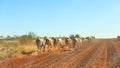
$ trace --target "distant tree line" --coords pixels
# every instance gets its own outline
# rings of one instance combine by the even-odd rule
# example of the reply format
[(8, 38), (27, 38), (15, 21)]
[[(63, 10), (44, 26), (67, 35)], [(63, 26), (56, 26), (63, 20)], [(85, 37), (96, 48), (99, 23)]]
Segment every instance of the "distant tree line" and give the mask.
[(8, 36), (6, 37), (0, 36), (0, 42), (3, 42), (4, 40), (7, 41), (12, 41), (17, 40), (22, 44), (26, 44), (24, 45), (29, 44), (38, 37), (37, 36), (34, 32), (27, 32), (29, 33), (19, 36), (16, 35), (12, 37), (13, 36)]
[[(37, 36), (34, 32), (27, 32), (29, 33), (19, 36), (15, 35), (12, 37), (13, 36), (8, 36), (6, 37), (0, 36), (0, 42), (3, 42), (3, 40), (10, 41), (14, 40), (12, 41), (17, 40), (21, 43), (20, 44), (28, 45), (26, 44), (31, 44), (31, 42), (37, 38), (44, 38), (42, 37)], [(78, 34), (72, 34), (68, 37), (72, 39), (77, 38), (82, 38), (82, 40), (87, 39), (91, 39), (89, 38), (95, 39), (95, 36), (82, 37)], [(62, 37), (50, 37), (53, 38), (67, 38), (64, 36)]]

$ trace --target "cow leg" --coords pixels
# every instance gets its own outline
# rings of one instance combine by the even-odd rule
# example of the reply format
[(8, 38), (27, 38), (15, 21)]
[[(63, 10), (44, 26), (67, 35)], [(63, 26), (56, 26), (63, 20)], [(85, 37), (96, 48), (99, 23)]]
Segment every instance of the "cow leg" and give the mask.
[(50, 45), (48, 45), (48, 53), (50, 50)]
[(48, 53), (49, 51), (49, 44), (48, 46)]
[(45, 52), (45, 45), (43, 45), (43, 52)]
[(51, 48), (52, 50), (52, 45), (50, 45), (52, 44), (48, 45), (48, 52), (52, 51)]

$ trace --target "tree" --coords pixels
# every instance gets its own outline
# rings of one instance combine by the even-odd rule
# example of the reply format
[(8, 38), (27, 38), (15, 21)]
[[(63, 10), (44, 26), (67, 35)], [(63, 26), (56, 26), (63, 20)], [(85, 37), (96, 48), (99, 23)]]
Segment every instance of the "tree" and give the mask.
[(5, 37), (1, 36), (0, 35), (0, 39), (3, 39)]
[(75, 36), (76, 38), (80, 38), (79, 34), (76, 34)]
[(31, 44), (34, 39), (37, 38), (37, 37), (34, 32), (28, 32), (28, 35), (23, 35), (19, 37), (19, 39), (20, 43), (26, 45)]
[(32, 38), (36, 38), (37, 37), (35, 33), (33, 32), (28, 32), (28, 36)]
[(75, 36), (72, 34), (68, 37), (72, 38), (70, 39), (74, 39)]
[(12, 37), (8, 35), (6, 38), (6, 40), (12, 40)]
[(86, 37), (86, 39), (89, 39), (89, 37)]

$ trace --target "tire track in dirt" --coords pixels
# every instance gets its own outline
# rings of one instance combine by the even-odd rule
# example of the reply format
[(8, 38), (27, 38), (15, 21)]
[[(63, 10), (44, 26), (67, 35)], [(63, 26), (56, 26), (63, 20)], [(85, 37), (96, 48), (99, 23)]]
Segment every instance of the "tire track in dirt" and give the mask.
[(78, 50), (73, 49), (72, 51), (66, 51), (60, 52), (62, 51), (57, 52), (42, 54), (41, 54), (37, 56), (31, 56), (20, 59), (10, 60), (10, 62), (2, 62), (2, 64), (0, 64), (0, 66), (4, 64), (4, 65), (8, 65), (5, 67), (4, 66), (1, 68), (75, 68), (79, 67), (79, 68), (83, 66), (84, 67), (90, 60), (94, 55), (97, 55), (97, 52), (101, 53), (102, 53), (104, 52), (99, 52), (101, 50), (99, 49), (105, 50), (104, 47), (101, 47), (102, 44), (103, 46), (102, 42), (103, 44), (103, 40), (96, 40), (88, 43), (86, 43)]
[(79, 59), (78, 58), (78, 62), (75, 68), (85, 68), (85, 65), (90, 61), (91, 57), (93, 57), (94, 54), (96, 54), (100, 47), (100, 45), (104, 42), (99, 42), (101, 43), (96, 44), (94, 48), (93, 48), (87, 53), (86, 54), (81, 60)]
[[(54, 59), (51, 58), (49, 58), (45, 62), (42, 62), (44, 64), (39, 63), (35, 65), (33, 67), (38, 68), (38, 67), (45, 68), (47, 67), (47, 68), (53, 68), (54, 67), (55, 68), (55, 66), (57, 67), (60, 67), (60, 66), (56, 66), (56, 63), (60, 63), (60, 61), (62, 61), (61, 63), (63, 63), (64, 60), (68, 60), (68, 59), (71, 55), (75, 54), (76, 51), (68, 51), (68, 52), (64, 52), (63, 54), (61, 53), (60, 56), (54, 57)], [(55, 66), (54, 66), (55, 63)], [(82, 49), (82, 48), (81, 48)], [(56, 56), (56, 55), (55, 56)]]
[(33, 68), (33, 67), (38, 65), (41, 66), (47, 64), (45, 63), (49, 63), (47, 62), (53, 60), (56, 58), (62, 55), (64, 53), (58, 52), (54, 53), (53, 51), (52, 53), (45, 56), (41, 56), (36, 58), (36, 59), (25, 64), (18, 67), (19, 68), (27, 68), (25, 67)]
[[(42, 57), (44, 58), (44, 57), (46, 57), (52, 54), (48, 54), (49, 53), (41, 54), (36, 56), (26, 56), (21, 58), (9, 59), (7, 61), (4, 61), (0, 63), (0, 67), (2, 67), (2, 68), (18, 68), (18, 66), (20, 66), (30, 62), (36, 60), (37, 58)], [(43, 57), (43, 56), (45, 56)], [(4, 66), (3, 65), (4, 64)]]
[[(84, 62), (84, 57), (90, 52), (95, 49), (96, 49), (96, 45), (98, 45), (97, 41), (96, 43), (92, 44), (88, 46), (87, 45), (87, 49), (86, 47), (83, 51), (80, 51), (73, 56), (67, 61), (61, 65), (63, 67), (57, 67), (60, 68), (76, 68), (76, 65), (80, 62), (77, 62), (83, 60)], [(99, 43), (100, 43), (100, 42), (99, 41)], [(87, 57), (86, 56), (86, 58), (87, 58)], [(80, 67), (79, 66), (79, 68), (80, 68)]]
[(117, 62), (120, 62), (120, 57), (117, 53), (115, 46), (115, 44), (111, 41), (109, 42), (108, 43), (108, 61), (107, 68), (118, 68), (120, 63)]
[[(26, 67), (29, 66), (30, 63), (33, 63), (34, 61), (39, 60), (41, 56), (41, 59), (49, 58), (48, 57), (53, 56), (53, 54), (55, 54), (56, 52), (53, 52), (53, 53), (44, 53), (45, 54), (35, 55), (35, 56), (30, 55), (30, 56), (21, 57), (22, 58), (8, 59), (8, 60), (4, 60), (4, 61), (0, 62), (0, 67), (2, 67), (2, 68), (17, 68), (21, 66), (27, 65)], [(3, 64), (5, 65), (3, 66)], [(28, 65), (27, 64), (28, 64)]]
[[(76, 54), (74, 52), (76, 51), (72, 51), (68, 52), (70, 51), (58, 54), (55, 54), (51, 56), (48, 56), (47, 58), (39, 60), (37, 59), (38, 60), (34, 60), (34, 62), (28, 63), (22, 66), (19, 67), (22, 68), (27, 68), (25, 67), (33, 68), (37, 68), (42, 67), (40, 68), (49, 67), (53, 64), (57, 64), (55, 63), (61, 60), (66, 60), (64, 59), (68, 60), (68, 59), (72, 54)], [(81, 49), (82, 49), (82, 48), (81, 47)], [(63, 59), (63, 57), (64, 57), (64, 58)], [(53, 68), (53, 67), (52, 66), (52, 68)]]
[[(62, 58), (70, 55), (74, 52), (72, 51), (67, 51), (69, 52), (60, 53), (62, 54), (51, 56), (53, 57), (48, 58), (44, 61), (39, 63), (32, 66), (32, 68), (40, 68), (38, 67), (43, 68), (47, 68), (52, 64), (53, 64), (62, 59), (64, 59)], [(55, 56), (55, 57), (54, 58), (54, 56)]]
[(43, 56), (36, 57), (34, 58), (36, 59), (32, 60), (31, 61), (17, 67), (18, 68), (24, 68), (28, 67), (31, 68), (31, 65), (37, 64), (37, 63), (45, 60), (50, 57), (54, 56), (56, 53), (51, 54), (53, 53), (49, 54), (47, 54)]
[(100, 46), (99, 48), (89, 61), (85, 66), (85, 68), (106, 68), (107, 62), (107, 50), (108, 44), (107, 46), (107, 41), (105, 40)]
[(57, 61), (49, 66), (48, 68), (64, 68), (60, 66), (64, 66), (62, 64), (66, 62), (66, 61), (70, 59), (74, 56), (81, 51), (82, 51), (86, 48), (91, 44), (94, 44), (92, 43), (87, 44), (89, 43), (85, 44), (80, 48), (78, 49), (80, 50), (74, 50), (74, 52), (73, 53), (66, 56), (62, 56), (64, 57), (58, 61)]
[(111, 40), (113, 41), (111, 42), (114, 46), (114, 48), (115, 48), (117, 53), (115, 54), (117, 54), (117, 58), (115, 62), (114, 61), (114, 66), (113, 64), (111, 68), (120, 68), (120, 42), (115, 40)]

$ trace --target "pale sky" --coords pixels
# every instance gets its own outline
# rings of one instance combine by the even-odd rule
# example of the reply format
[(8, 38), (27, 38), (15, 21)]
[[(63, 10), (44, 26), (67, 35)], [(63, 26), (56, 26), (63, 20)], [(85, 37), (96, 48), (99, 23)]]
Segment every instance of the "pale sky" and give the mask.
[(31, 31), (36, 33), (37, 35), (42, 36), (68, 36), (71, 34), (80, 34), (80, 36), (92, 36), (90, 35), (100, 38), (110, 38), (115, 37), (118, 35), (120, 35), (120, 0), (0, 0), (0, 35), (6, 36), (9, 35), (13, 36), (14, 35), (21, 35)]

